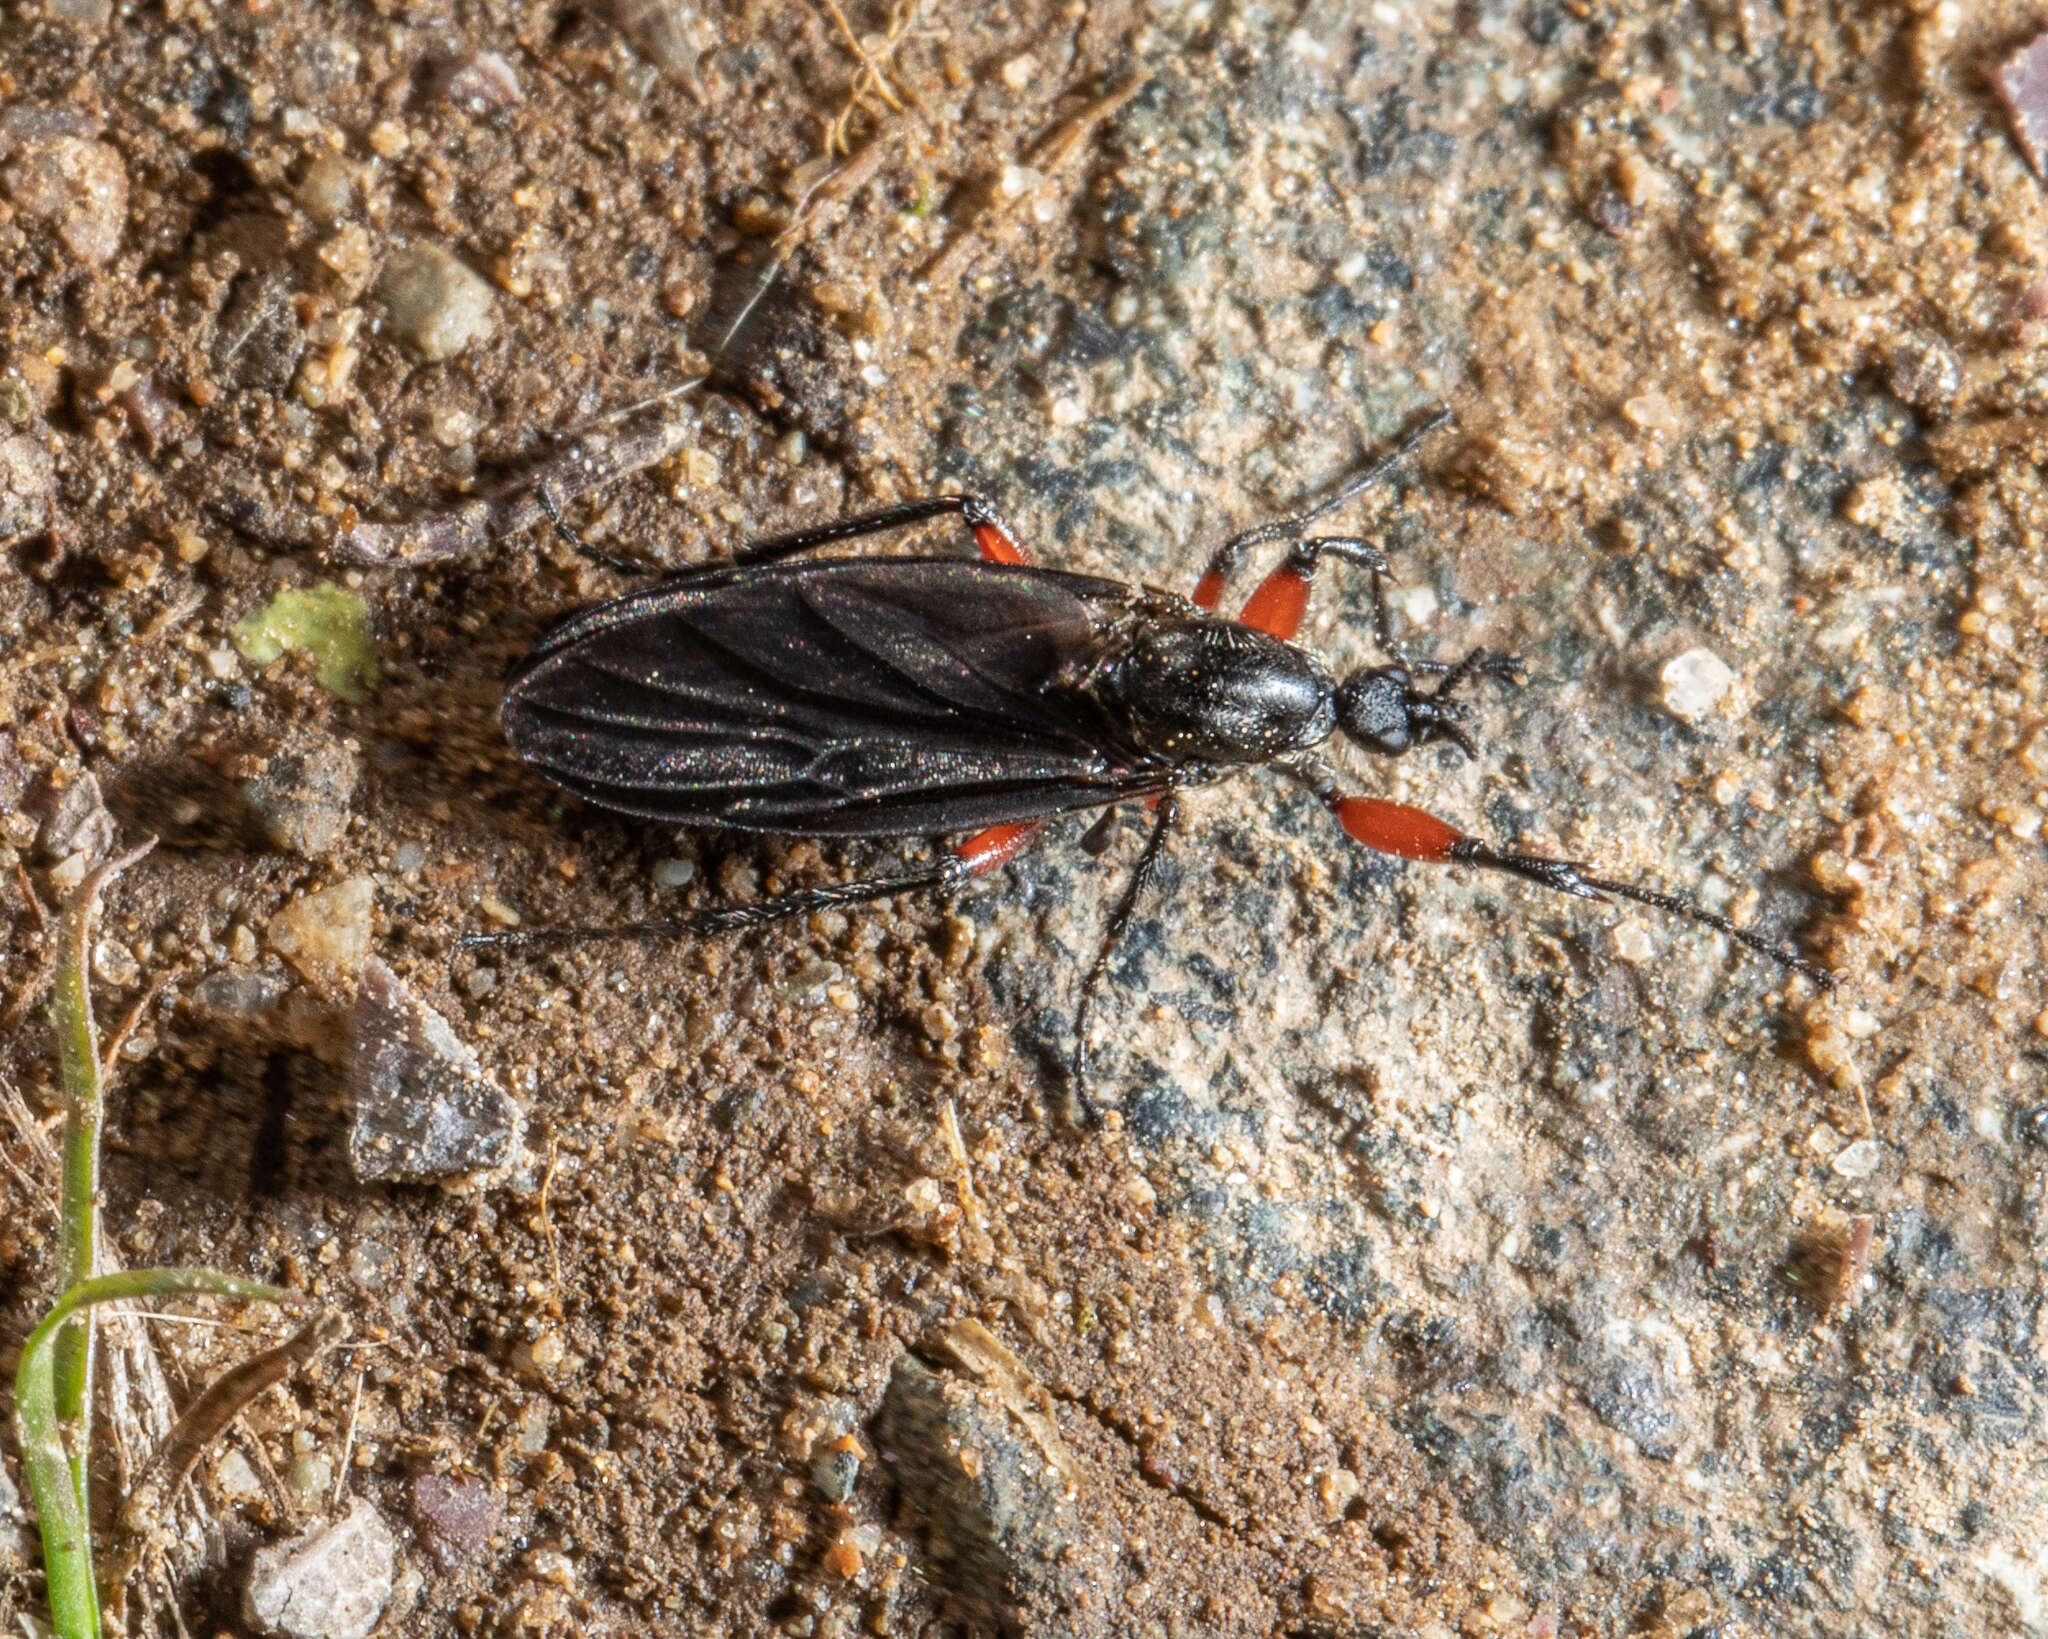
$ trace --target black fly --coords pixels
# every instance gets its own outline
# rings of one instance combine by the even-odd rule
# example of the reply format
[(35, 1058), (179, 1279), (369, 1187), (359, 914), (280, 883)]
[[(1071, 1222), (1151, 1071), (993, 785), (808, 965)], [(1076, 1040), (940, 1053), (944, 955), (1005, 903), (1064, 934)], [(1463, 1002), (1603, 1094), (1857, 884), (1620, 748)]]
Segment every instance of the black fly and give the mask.
[[(1362, 538), (1308, 535), (1308, 526), (1382, 477), (1450, 416), (1441, 410), (1322, 504), (1235, 536), (1215, 553), (1192, 598), (1034, 566), (992, 507), (965, 494), (918, 501), (755, 544), (727, 565), (696, 569), (576, 614), (555, 628), (511, 674), (502, 714), (512, 748), (554, 782), (612, 811), (684, 825), (843, 839), (973, 831), (929, 865), (649, 923), (475, 936), (469, 945), (716, 934), (916, 890), (953, 890), (1034, 845), (1049, 817), (1145, 799), (1153, 829), (1082, 984), (1076, 1022), (1074, 1095), (1086, 1111), (1089, 1012), (1102, 976), (1180, 816), (1180, 793), (1256, 765), (1271, 765), (1309, 788), (1357, 843), (1408, 859), (1498, 869), (1580, 898), (1623, 897), (1700, 922), (1825, 985), (1829, 974), (1684, 898), (1596, 876), (1581, 864), (1496, 850), (1415, 807), (1345, 794), (1315, 748), (1334, 734), (1388, 757), (1440, 740), (1474, 754), (1461, 689), (1478, 679), (1516, 680), (1520, 663), (1478, 649), (1457, 662), (1374, 666), (1337, 681), (1318, 657), (1292, 644), (1319, 561), (1335, 556), (1368, 569), (1384, 645), (1383, 554)], [(980, 559), (840, 557), (792, 561), (813, 548), (956, 514), (971, 528)], [(1213, 613), (1244, 550), (1274, 541), (1291, 545), (1234, 622)]]

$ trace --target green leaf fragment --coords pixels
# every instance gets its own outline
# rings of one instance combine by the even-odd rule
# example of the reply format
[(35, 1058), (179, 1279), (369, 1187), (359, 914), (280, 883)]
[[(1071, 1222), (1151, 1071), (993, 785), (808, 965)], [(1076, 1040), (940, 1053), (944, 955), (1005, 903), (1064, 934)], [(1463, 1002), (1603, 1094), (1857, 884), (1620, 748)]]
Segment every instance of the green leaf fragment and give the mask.
[(237, 651), (254, 666), (268, 666), (290, 651), (304, 652), (314, 657), (318, 682), (341, 699), (360, 700), (377, 675), (374, 645), (369, 632), (366, 605), (361, 597), (331, 582), (305, 589), (290, 588), (280, 591), (268, 605), (242, 618), (230, 633)]

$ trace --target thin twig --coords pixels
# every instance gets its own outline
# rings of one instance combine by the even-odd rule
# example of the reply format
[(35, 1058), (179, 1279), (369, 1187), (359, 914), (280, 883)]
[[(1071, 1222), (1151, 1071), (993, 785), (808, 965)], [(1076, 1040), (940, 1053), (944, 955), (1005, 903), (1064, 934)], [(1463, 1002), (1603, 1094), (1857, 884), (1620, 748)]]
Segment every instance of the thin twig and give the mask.
[[(60, 926), (58, 962), (51, 1007), (57, 1036), (66, 1110), (59, 1207), (59, 1290), (67, 1292), (96, 1275), (98, 1263), (100, 1136), (104, 1093), (96, 1026), (91, 1009), (89, 953), (103, 889), (156, 845), (153, 837), (126, 854), (106, 861), (89, 874), (64, 910)], [(54, 1375), (58, 1416), (77, 1436), (73, 1466), (82, 1500), (86, 1494), (85, 1452), (89, 1449), (92, 1318), (85, 1312), (55, 1338)]]
[(238, 1415), (262, 1393), (338, 1342), (348, 1325), (338, 1310), (325, 1310), (283, 1342), (244, 1361), (220, 1375), (187, 1407), (130, 1492), (121, 1512), (124, 1528), (135, 1534), (143, 1532), (143, 1515), (173, 1504), (200, 1457)]
[(556, 1173), (558, 1158), (556, 1136), (551, 1132), (549, 1138), (548, 1157), (539, 1191), (538, 1209), (542, 1231), (549, 1258), (552, 1291), (556, 1302), (560, 1302), (561, 1284), (561, 1273), (550, 1209), (550, 1190)]
[(346, 1488), (349, 1464), (351, 1460), (360, 1411), (364, 1372), (360, 1367), (356, 1375), (350, 1414), (344, 1437), (344, 1442), (331, 1501), (331, 1509), (338, 1510)]
[(1025, 156), (1041, 180), (1004, 204), (987, 206), (962, 228), (923, 272), (924, 281), (934, 284), (965, 270), (965, 266), (989, 241), (990, 233), (1011, 218), (1079, 154), (1095, 129), (1123, 108), (1148, 82), (1143, 76), (1132, 79), (1063, 122)]
[(111, 1078), (122, 1050), (145, 1010), (161, 992), (170, 978), (169, 970), (163, 970), (152, 976), (145, 988), (117, 1026), (102, 1055), (102, 1078)]

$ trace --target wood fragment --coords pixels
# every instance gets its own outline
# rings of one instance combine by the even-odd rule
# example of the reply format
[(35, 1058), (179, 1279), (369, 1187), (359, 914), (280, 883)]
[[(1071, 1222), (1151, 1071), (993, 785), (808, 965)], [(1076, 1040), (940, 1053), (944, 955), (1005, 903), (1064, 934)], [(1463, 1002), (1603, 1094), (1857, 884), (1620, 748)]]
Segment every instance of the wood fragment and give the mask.
[(1065, 1443), (1049, 1410), (1051, 1397), (1007, 1346), (978, 1320), (966, 1319), (947, 1326), (937, 1337), (935, 1350), (994, 1390), (1000, 1400), (1029, 1433), (1049, 1465), (1071, 1486), (1081, 1477), (1081, 1466)]
[(1144, 77), (1133, 78), (1060, 124), (1023, 157), (1041, 178), (1035, 186), (1011, 200), (987, 206), (962, 228), (920, 275), (926, 283), (935, 284), (963, 273), (981, 250), (994, 246), (993, 232), (1006, 226), (1076, 158), (1096, 129), (1130, 102), (1148, 82)]
[[(670, 458), (689, 440), (690, 429), (679, 420), (651, 419), (624, 428), (585, 435), (488, 495), (410, 520), (379, 522), (361, 520), (351, 508), (342, 528), (325, 549), (329, 560), (344, 564), (412, 567), (466, 556), (545, 521), (549, 513), (541, 498), (543, 491), (557, 507)], [(702, 384), (699, 376), (661, 396), (669, 399)]]

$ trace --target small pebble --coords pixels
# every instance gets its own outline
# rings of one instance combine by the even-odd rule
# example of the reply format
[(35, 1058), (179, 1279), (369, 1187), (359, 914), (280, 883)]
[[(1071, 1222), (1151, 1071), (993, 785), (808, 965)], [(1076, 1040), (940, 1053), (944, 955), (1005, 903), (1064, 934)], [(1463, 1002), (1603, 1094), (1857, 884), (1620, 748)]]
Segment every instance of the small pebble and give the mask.
[(1882, 1145), (1874, 1139), (1863, 1139), (1846, 1146), (1834, 1156), (1831, 1164), (1834, 1171), (1842, 1177), (1856, 1179), (1868, 1177), (1875, 1172), (1882, 1159)]
[(519, 1375), (539, 1379), (546, 1379), (561, 1367), (566, 1358), (567, 1351), (558, 1333), (551, 1330), (544, 1330), (534, 1338), (517, 1343), (512, 1350), (512, 1367)]
[(429, 243), (404, 247), (390, 256), (378, 284), (394, 332), (431, 363), (457, 356), (472, 344), (488, 339), (494, 328), (494, 292), (489, 284), (445, 247)]
[(283, 739), (262, 745), (246, 754), (254, 769), (238, 786), (248, 825), (272, 848), (311, 859), (326, 856), (338, 845), (349, 824), (350, 804), (360, 777), (360, 761), (355, 753), (333, 736), (311, 727), (294, 730)]
[(683, 887), (694, 879), (696, 868), (693, 860), (677, 858), (660, 860), (652, 867), (651, 876), (656, 888), (675, 889)]
[(315, 220), (325, 226), (333, 226), (347, 218), (355, 204), (355, 181), (352, 169), (341, 156), (331, 153), (321, 153), (310, 162), (295, 191), (299, 203)]
[(861, 1459), (856, 1448), (849, 1442), (835, 1442), (834, 1447), (819, 1454), (810, 1464), (810, 1477), (816, 1490), (829, 1504), (844, 1504), (851, 1497), (861, 1469)]
[(281, 970), (251, 972), (217, 972), (209, 974), (193, 988), (193, 1001), (200, 1007), (225, 1016), (251, 1020), (259, 1019), (268, 1013), (289, 986), (289, 980)]
[(509, 62), (499, 53), (473, 50), (439, 59), (432, 66), (433, 93), (442, 101), (477, 115), (517, 105), (523, 98), (517, 75)]
[(88, 868), (111, 851), (117, 830), (112, 816), (105, 807), (97, 777), (89, 773), (79, 775), (50, 798), (37, 843), (42, 858), (63, 862), (82, 860)]
[(230, 1447), (213, 1463), (213, 1478), (220, 1491), (230, 1499), (256, 1499), (264, 1494), (263, 1484), (242, 1451)]
[(844, 977), (844, 971), (839, 964), (828, 960), (813, 958), (781, 985), (777, 987), (777, 995), (787, 1006), (811, 1005), (823, 999), (825, 988)]
[(424, 866), (426, 857), (424, 848), (417, 843), (408, 842), (401, 845), (395, 852), (392, 859), (393, 868), (402, 873), (409, 873), (420, 870)]
[(1619, 924), (1614, 930), (1613, 941), (1617, 956), (1635, 965), (1652, 961), (1656, 954), (1656, 944), (1642, 924), (1631, 920)]
[(108, 938), (98, 943), (93, 956), (93, 970), (100, 979), (110, 984), (124, 987), (136, 983), (141, 976), (141, 968), (132, 951), (126, 945)]
[(49, 497), (55, 482), (55, 461), (37, 439), (25, 434), (0, 439), (0, 540), (45, 528), (49, 517)]
[(1007, 61), (1001, 70), (1001, 77), (1005, 85), (1012, 91), (1022, 91), (1033, 81), (1038, 72), (1038, 63), (1033, 55), (1026, 53)]
[(1660, 673), (1663, 704), (1673, 715), (1688, 722), (1700, 720), (1715, 711), (1729, 695), (1735, 683), (1735, 672), (1710, 649), (1702, 647), (1688, 650), (1665, 664)]
[(112, 0), (44, 0), (44, 8), (47, 16), (54, 21), (88, 29), (104, 29), (111, 20), (113, 11)]
[(503, 1521), (504, 1500), (484, 1481), (431, 1473), (415, 1476), (411, 1490), (411, 1508), (419, 1539), (443, 1573), (450, 1573), (475, 1556), (487, 1543)]
[(324, 1499), (331, 1491), (333, 1484), (333, 1463), (328, 1457), (315, 1455), (294, 1460), (286, 1471), (286, 1483), (293, 1492), (303, 1499)]
[(2038, 34), (2006, 58), (1992, 75), (1994, 89), (2007, 108), (2016, 141), (2037, 176), (2048, 181), (2048, 33)]
[(419, 1000), (382, 961), (364, 963), (350, 1022), (345, 1085), (355, 1107), (348, 1145), (351, 1163), (359, 1179), (422, 1182), (458, 1177), (481, 1181), (508, 1168), (517, 1154), (524, 1119), (518, 1105), (488, 1076), (442, 1016)]
[[(695, 9), (679, 0), (606, 0), (600, 7), (636, 50), (659, 73), (686, 84), (693, 83), (700, 53), (692, 36), (697, 20)], [(652, 83), (629, 76), (619, 87), (643, 97), (653, 90)]]
[(261, 1631), (291, 1639), (366, 1639), (377, 1625), (391, 1596), (396, 1572), (396, 1543), (393, 1533), (369, 1502), (357, 1497), (340, 1518), (318, 1524), (288, 1541), (257, 1551), (252, 1560), (244, 1600), (244, 1618)]
[(107, 262), (121, 246), (128, 198), (128, 181), (121, 153), (107, 144), (74, 135), (57, 134), (30, 138), (19, 143), (0, 173), (16, 211), (26, 226), (49, 228), (74, 259), (90, 268)]
[(265, 933), (272, 948), (319, 989), (334, 999), (354, 994), (354, 980), (370, 951), (375, 890), (370, 878), (357, 876), (315, 893), (299, 896), (272, 918)]

